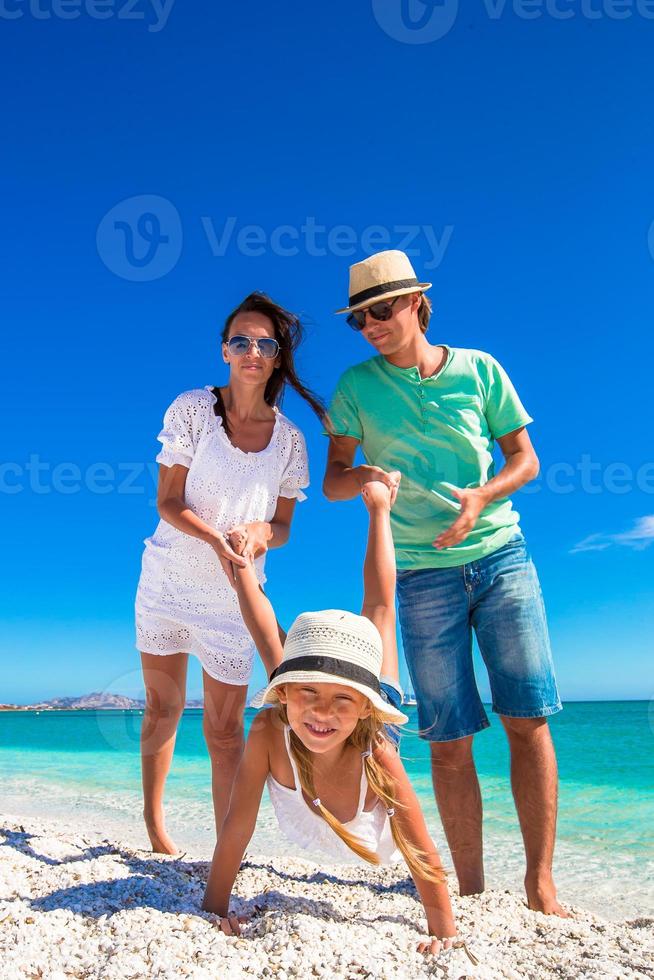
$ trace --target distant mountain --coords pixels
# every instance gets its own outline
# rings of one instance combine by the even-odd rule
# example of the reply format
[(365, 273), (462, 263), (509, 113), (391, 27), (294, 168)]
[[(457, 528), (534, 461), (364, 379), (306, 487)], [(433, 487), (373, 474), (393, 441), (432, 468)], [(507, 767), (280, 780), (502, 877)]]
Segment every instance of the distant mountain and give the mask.
[[(0, 704), (0, 710), (101, 710), (106, 709), (133, 710), (144, 709), (145, 703), (143, 699), (135, 699), (122, 695), (105, 692), (95, 692), (79, 697), (60, 697), (30, 705)], [(186, 708), (203, 708), (202, 700), (192, 699), (186, 702)]]

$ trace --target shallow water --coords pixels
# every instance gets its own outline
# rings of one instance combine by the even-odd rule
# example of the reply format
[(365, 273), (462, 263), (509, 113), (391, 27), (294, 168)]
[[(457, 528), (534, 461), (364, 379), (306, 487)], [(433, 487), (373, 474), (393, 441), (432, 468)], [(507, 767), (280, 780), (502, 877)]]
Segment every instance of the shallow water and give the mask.
[[(583, 702), (566, 704), (564, 711), (550, 720), (560, 767), (560, 808), (555, 873), (562, 898), (610, 917), (626, 918), (654, 913), (654, 727), (649, 702)], [(2, 811), (19, 816), (32, 815), (66, 821), (71, 827), (92, 829), (145, 848), (147, 841), (140, 821), (140, 712), (66, 712), (0, 712), (0, 775), (2, 782)], [(506, 739), (496, 716), (490, 728), (475, 738), (475, 755), (484, 797), (487, 880), (491, 887), (520, 888), (523, 871), (522, 844), (509, 784)], [(181, 847), (208, 858), (214, 845), (209, 763), (202, 736), (202, 711), (189, 709), (183, 716), (168, 784), (166, 809), (169, 829)], [(416, 736), (415, 708), (409, 708), (410, 721), (402, 741), (402, 756), (422, 802), (431, 831), (449, 863), (431, 787), (428, 746)], [(263, 853), (284, 853), (285, 847), (266, 796), (251, 849)], [(248, 726), (255, 712), (246, 713)]]

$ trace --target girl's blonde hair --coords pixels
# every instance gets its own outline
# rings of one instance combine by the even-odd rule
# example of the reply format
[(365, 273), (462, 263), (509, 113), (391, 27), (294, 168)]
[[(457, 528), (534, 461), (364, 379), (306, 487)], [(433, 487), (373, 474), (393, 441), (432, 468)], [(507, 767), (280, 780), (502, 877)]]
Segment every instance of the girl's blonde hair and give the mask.
[[(394, 780), (369, 750), (389, 739), (384, 735), (383, 722), (377, 709), (368, 702), (371, 712), (368, 717), (359, 720), (353, 732), (348, 736), (347, 743), (352, 745), (362, 753), (368, 783), (388, 812), (404, 807), (396, 800)], [(447, 875), (442, 867), (429, 864), (424, 853), (408, 841), (395, 814), (391, 812), (389, 818), (393, 840), (405, 859), (410, 871), (420, 878), (443, 884)], [(313, 774), (313, 762), (311, 753), (291, 728), (290, 733), (290, 747), (298, 772), (302, 790), (312, 800), (317, 799)], [(380, 864), (377, 854), (369, 849), (353, 834), (318, 800), (315, 809), (344, 843), (362, 859), (372, 864)], [(283, 724), (289, 725), (285, 705), (278, 701), (278, 710)]]

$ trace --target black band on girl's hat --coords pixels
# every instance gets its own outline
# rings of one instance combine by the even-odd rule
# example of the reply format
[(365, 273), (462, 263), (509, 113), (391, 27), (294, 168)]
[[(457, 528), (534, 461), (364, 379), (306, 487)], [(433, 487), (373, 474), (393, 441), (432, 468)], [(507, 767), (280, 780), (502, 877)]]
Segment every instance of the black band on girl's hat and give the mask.
[(270, 677), (271, 681), (283, 674), (293, 671), (319, 671), (359, 683), (371, 688), (376, 694), (380, 695), (379, 679), (375, 674), (365, 668), (341, 659), (317, 655), (307, 655), (290, 659), (281, 663), (272, 673)]
[(393, 291), (419, 285), (419, 280), (414, 277), (409, 279), (397, 280), (379, 284), (361, 291), (349, 297), (349, 305), (353, 306), (372, 298), (378, 295), (382, 295)]

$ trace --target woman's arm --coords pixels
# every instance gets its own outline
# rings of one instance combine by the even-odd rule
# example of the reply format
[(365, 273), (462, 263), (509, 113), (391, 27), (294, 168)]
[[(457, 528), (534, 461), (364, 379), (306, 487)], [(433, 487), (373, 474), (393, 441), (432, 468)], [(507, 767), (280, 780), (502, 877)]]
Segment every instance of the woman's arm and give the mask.
[(247, 561), (235, 553), (226, 541), (225, 536), (204, 521), (189, 508), (185, 501), (185, 485), (189, 469), (182, 465), (176, 464), (169, 467), (161, 464), (159, 468), (157, 499), (158, 513), (163, 520), (185, 533), (208, 543), (215, 551), (230, 582), (234, 584), (232, 564), (243, 567)]
[[(419, 802), (398, 753), (385, 741), (374, 750), (374, 758), (388, 773), (393, 780), (395, 788), (395, 798), (399, 805), (395, 807), (395, 813), (392, 819), (396, 820), (407, 840), (423, 853), (425, 862), (436, 870), (442, 870), (441, 861), (436, 848), (429, 834)], [(430, 935), (440, 939), (456, 936), (456, 929), (446, 883), (438, 883), (424, 879), (411, 873), (425, 910)]]
[[(235, 586), (243, 619), (257, 648), (269, 676), (282, 659), (285, 635), (278, 623), (271, 602), (261, 588), (252, 561), (248, 560), (245, 567), (234, 567)], [(230, 546), (237, 552), (241, 550), (243, 538), (240, 532), (232, 532), (229, 536)]]
[[(362, 613), (376, 625), (382, 637), (383, 649), (382, 675), (397, 681), (399, 677), (398, 655), (396, 633), (395, 593), (396, 571), (394, 548), (390, 526), (390, 510), (398, 489), (392, 490), (378, 480), (363, 484), (362, 497), (369, 513), (369, 528), (366, 554), (364, 562), (364, 597)], [(394, 478), (396, 474), (391, 473), (389, 477)]]
[(231, 892), (247, 846), (254, 831), (264, 785), (270, 769), (269, 756), (269, 747), (272, 735), (273, 711), (265, 710), (254, 719), (236, 776), (229, 809), (214, 854), (202, 906), (205, 911), (214, 912), (222, 918), (228, 917)]

